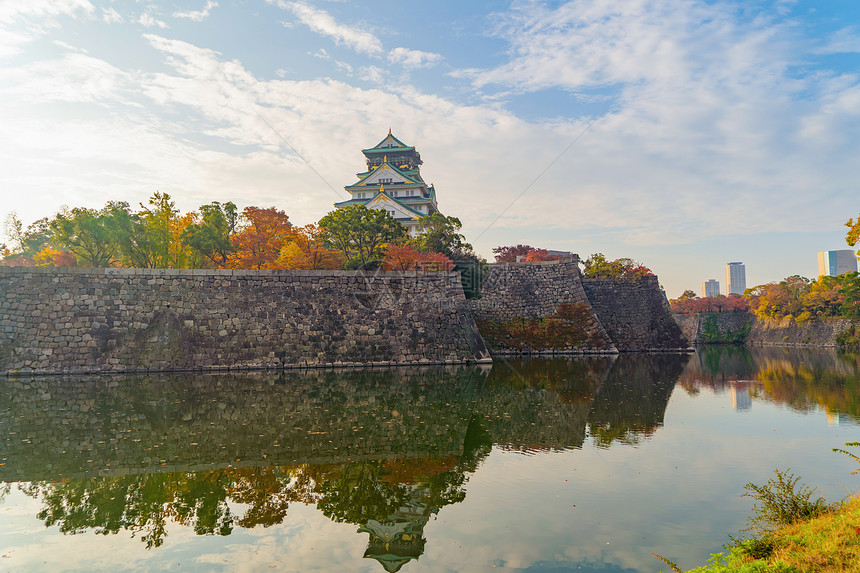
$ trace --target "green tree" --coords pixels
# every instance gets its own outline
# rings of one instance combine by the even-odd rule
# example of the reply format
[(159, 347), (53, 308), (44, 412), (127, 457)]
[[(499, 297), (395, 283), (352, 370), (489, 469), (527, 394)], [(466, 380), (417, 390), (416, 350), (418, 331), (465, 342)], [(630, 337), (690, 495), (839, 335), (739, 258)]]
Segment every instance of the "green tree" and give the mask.
[(677, 300), (681, 301), (685, 301), (697, 299), (698, 297), (694, 291), (687, 289), (689, 290), (685, 290)]
[(50, 221), (46, 216), (29, 225), (24, 233), (23, 240), (23, 253), (27, 256), (34, 256), (45, 247), (52, 244), (53, 233), (50, 228)]
[(458, 218), (445, 216), (439, 213), (434, 213), (420, 219), (418, 230), (418, 235), (410, 242), (413, 247), (422, 252), (433, 252), (440, 253), (450, 258), (456, 253), (463, 251), (472, 252), (472, 246), (465, 241), (465, 236), (459, 233), (462, 225)]
[(376, 266), (383, 257), (382, 251), (385, 245), (405, 238), (407, 234), (405, 228), (385, 210), (369, 209), (363, 205), (353, 205), (348, 207), (330, 212), (319, 221), (319, 226), (322, 230), (321, 237), (327, 247), (341, 251), (347, 259), (352, 259), (352, 264), (364, 268)]
[(217, 201), (200, 207), (199, 211), (202, 221), (187, 227), (181, 237), (181, 241), (216, 266), (223, 267), (227, 262), (230, 256), (236, 250), (230, 238), (235, 234), (238, 218), (238, 213), (236, 205), (230, 201), (222, 205)]
[(173, 224), (178, 212), (168, 194), (156, 191), (148, 202), (149, 207), (141, 203), (141, 210), (139, 216), (150, 245), (153, 268), (164, 268), (181, 266), (180, 262), (175, 260), (171, 255), (171, 248), (173, 240)]
[(604, 278), (620, 280), (636, 280), (648, 276), (653, 276), (651, 270), (643, 265), (629, 258), (621, 258), (611, 261), (607, 260), (605, 256), (601, 253), (594, 253), (584, 263), (585, 268), (583, 274), (584, 278)]
[(59, 213), (49, 225), (57, 245), (68, 249), (74, 254), (82, 266), (105, 267), (110, 265), (119, 251), (119, 247), (115, 239), (110, 209), (106, 208), (99, 210), (84, 208), (77, 208)]
[(125, 202), (109, 202), (106, 209), (110, 215), (109, 220), (112, 234), (120, 253), (123, 266), (138, 268), (158, 268), (153, 240), (146, 225), (139, 214), (131, 212), (129, 204)]
[(842, 283), (839, 289), (839, 293), (842, 298), (842, 304), (840, 307), (840, 313), (847, 318), (860, 319), (860, 273), (854, 272), (842, 275)]

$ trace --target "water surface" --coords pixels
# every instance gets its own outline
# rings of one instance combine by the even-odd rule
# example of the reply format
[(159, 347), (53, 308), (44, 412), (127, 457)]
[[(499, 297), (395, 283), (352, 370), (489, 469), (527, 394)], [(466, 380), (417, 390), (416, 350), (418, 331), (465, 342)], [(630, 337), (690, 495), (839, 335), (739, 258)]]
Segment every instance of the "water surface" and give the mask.
[(0, 571), (170, 570), (181, 571), (484, 571), (495, 570), (653, 572), (668, 568), (650, 554), (657, 552), (688, 568), (699, 565), (743, 526), (752, 502), (741, 496), (745, 482), (765, 483), (775, 468), (788, 468), (832, 501), (860, 488), (854, 461), (829, 449), (860, 438), (860, 360), (856, 355), (817, 351), (710, 348), (693, 355), (623, 355), (616, 358), (501, 360), (490, 369), (466, 367), (387, 370), (11, 378), (0, 380)]

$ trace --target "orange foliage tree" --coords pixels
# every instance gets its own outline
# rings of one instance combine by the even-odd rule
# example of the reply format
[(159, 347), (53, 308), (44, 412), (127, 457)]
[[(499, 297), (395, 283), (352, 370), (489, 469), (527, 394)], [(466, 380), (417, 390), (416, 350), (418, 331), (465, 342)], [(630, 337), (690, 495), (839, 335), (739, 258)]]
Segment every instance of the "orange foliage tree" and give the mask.
[(492, 249), (497, 263), (513, 263), (518, 262), (518, 258), (522, 257), (521, 261), (532, 262), (558, 260), (562, 259), (562, 256), (549, 254), (548, 250), (537, 248), (527, 245), (519, 244), (515, 246), (500, 246)]
[(278, 259), (284, 246), (292, 237), (292, 227), (288, 220), (288, 216), (284, 212), (272, 207), (266, 209), (250, 206), (243, 210), (244, 227), (236, 234), (231, 239), (235, 249), (224, 266), (233, 269), (278, 269)]
[(289, 240), (283, 247), (276, 262), (279, 268), (286, 269), (334, 270), (342, 268), (346, 259), (340, 251), (326, 248), (320, 237), (320, 229), (312, 224), (299, 228), (294, 228)]
[(391, 270), (404, 271), (413, 270), (436, 271), (451, 271), (454, 267), (454, 263), (446, 256), (440, 253), (430, 252), (421, 252), (407, 245), (403, 245), (389, 244), (384, 251), (384, 259), (382, 265), (385, 270)]

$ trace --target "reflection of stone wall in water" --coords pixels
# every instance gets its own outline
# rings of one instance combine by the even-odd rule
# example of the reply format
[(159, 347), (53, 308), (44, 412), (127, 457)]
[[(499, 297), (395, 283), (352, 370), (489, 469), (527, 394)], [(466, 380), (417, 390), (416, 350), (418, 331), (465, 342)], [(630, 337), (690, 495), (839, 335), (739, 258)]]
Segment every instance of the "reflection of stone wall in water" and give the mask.
[(592, 404), (588, 416), (590, 433), (600, 447), (608, 447), (614, 440), (635, 445), (642, 436), (649, 436), (662, 425), (667, 405), (675, 385), (689, 358), (688, 354), (652, 354), (648, 355), (621, 355), (614, 363)]
[(591, 357), (578, 359), (514, 359), (494, 366), (476, 405), (482, 425), (487, 429), (493, 442), (506, 448), (525, 451), (579, 448), (584, 444), (587, 415), (592, 403), (611, 367), (614, 357)]
[(472, 362), (490, 358), (474, 323), (457, 273), (407, 273), (381, 272), (371, 275), (348, 271), (232, 271), (228, 270), (0, 268), (0, 374), (18, 372), (59, 373), (196, 369), (229, 369), (333, 365)]
[(95, 377), (0, 379), (3, 385), (0, 395), (0, 457), (9, 460), (0, 469), (0, 481), (34, 480), (89, 475), (119, 475), (130, 472), (193, 470), (232, 466), (336, 462), (341, 460), (460, 454), (470, 418), (473, 393), (485, 375), (471, 367), (406, 371), (317, 371), (280, 373), (121, 375)]

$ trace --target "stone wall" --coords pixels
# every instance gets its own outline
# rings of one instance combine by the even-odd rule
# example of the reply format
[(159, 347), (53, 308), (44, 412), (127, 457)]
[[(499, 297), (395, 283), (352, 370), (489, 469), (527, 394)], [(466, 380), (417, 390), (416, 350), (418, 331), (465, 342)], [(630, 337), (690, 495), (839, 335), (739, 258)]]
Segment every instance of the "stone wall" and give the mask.
[(699, 314), (691, 315), (679, 315), (673, 314), (673, 318), (680, 327), (684, 335), (691, 344), (700, 344), (721, 343), (718, 341), (703, 339), (706, 317), (713, 316), (718, 334), (726, 338), (732, 338), (738, 333), (748, 328), (754, 321), (753, 315), (743, 311)]
[[(499, 323), (515, 320), (537, 320), (556, 315), (561, 304), (583, 305), (589, 318), (583, 326), (586, 342), (579, 346), (547, 349), (535, 348), (527, 349), (533, 353), (577, 352), (588, 353), (594, 352), (613, 353), (617, 351), (606, 331), (592, 311), (582, 284), (577, 256), (565, 260), (531, 263), (499, 264), (489, 265), (489, 272), (483, 284), (480, 298), (469, 301), (475, 319), (485, 336), (488, 323)], [(494, 354), (502, 354), (510, 352), (519, 352), (501, 341), (488, 340), (488, 345)]]
[(689, 348), (689, 343), (672, 317), (665, 295), (659, 286), (657, 277), (645, 277), (636, 281), (621, 281), (609, 279), (581, 279), (584, 291), (598, 318), (619, 351), (645, 351), (684, 350)]
[(799, 325), (791, 319), (764, 321), (758, 319), (750, 313), (741, 311), (692, 315), (673, 315), (687, 338), (694, 344), (709, 344), (714, 342), (704, 339), (703, 335), (705, 320), (712, 315), (716, 318), (718, 332), (725, 335), (738, 332), (750, 324), (749, 333), (746, 339), (746, 344), (756, 346), (817, 347), (838, 347), (837, 337), (843, 332), (852, 328), (860, 329), (860, 321), (853, 321), (849, 319), (823, 319)]
[(853, 327), (860, 328), (860, 321), (853, 321), (849, 319), (827, 319), (810, 322), (800, 325), (789, 319), (777, 321), (770, 321), (754, 320), (747, 342), (749, 345), (762, 346), (817, 347), (838, 347), (837, 336), (844, 331)]
[(0, 374), (25, 373), (64, 373), (233, 369), (468, 362), (489, 360), (489, 355), (474, 322), (456, 273), (363, 273), (348, 271), (261, 271), (142, 269), (0, 268)]

